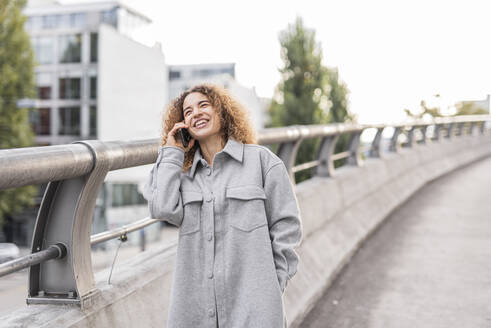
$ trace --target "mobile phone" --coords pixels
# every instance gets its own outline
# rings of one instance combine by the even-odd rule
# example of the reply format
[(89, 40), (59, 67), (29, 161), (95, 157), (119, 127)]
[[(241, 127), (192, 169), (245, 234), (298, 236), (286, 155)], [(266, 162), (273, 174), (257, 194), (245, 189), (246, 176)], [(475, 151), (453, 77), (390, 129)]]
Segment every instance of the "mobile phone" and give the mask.
[(181, 128), (177, 131), (179, 131), (180, 137), (184, 148), (186, 148), (187, 147), (189, 142), (192, 138), (187, 129), (185, 128)]

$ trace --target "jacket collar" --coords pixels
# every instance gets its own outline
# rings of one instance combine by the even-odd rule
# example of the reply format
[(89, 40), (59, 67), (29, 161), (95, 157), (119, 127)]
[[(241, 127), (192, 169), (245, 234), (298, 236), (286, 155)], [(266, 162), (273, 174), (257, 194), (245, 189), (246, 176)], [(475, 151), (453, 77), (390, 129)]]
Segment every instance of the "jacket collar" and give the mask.
[[(223, 150), (217, 153), (224, 152), (228, 154), (237, 161), (242, 162), (243, 160), (243, 151), (244, 145), (242, 142), (238, 141), (231, 137), (229, 137), (227, 142)], [(192, 166), (189, 171), (189, 176), (193, 178), (199, 162), (203, 164), (205, 160), (201, 153), (199, 146), (194, 155), (193, 162)]]

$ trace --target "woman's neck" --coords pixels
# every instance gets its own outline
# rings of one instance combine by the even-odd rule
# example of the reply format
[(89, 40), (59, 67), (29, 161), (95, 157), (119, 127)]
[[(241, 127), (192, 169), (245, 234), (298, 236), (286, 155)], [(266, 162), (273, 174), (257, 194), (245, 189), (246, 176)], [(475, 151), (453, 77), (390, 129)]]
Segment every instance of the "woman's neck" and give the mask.
[(203, 156), (209, 165), (212, 166), (213, 162), (213, 159), (215, 154), (223, 149), (225, 145), (225, 141), (223, 139), (220, 135), (213, 135), (215, 136), (210, 136), (209, 138), (202, 140), (199, 141), (199, 144), (201, 152)]

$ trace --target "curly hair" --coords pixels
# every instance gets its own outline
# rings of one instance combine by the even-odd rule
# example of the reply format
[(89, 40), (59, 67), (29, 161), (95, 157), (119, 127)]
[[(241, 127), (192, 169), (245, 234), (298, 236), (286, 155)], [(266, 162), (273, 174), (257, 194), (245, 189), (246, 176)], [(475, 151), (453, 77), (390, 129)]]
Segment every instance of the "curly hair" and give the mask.
[[(176, 123), (184, 120), (183, 111), (183, 104), (186, 97), (191, 93), (198, 92), (206, 96), (216, 111), (220, 118), (221, 128), (221, 136), (224, 143), (231, 137), (245, 144), (257, 144), (257, 134), (250, 120), (250, 112), (235, 99), (230, 94), (225, 88), (211, 84), (199, 84), (183, 92), (176, 98), (172, 100), (168, 106), (163, 118), (163, 126), (161, 138), (161, 144), (165, 145), (167, 141), (167, 135)], [(193, 147), (185, 153), (183, 168), (183, 172), (187, 171), (192, 165), (195, 153), (200, 144), (196, 139)]]

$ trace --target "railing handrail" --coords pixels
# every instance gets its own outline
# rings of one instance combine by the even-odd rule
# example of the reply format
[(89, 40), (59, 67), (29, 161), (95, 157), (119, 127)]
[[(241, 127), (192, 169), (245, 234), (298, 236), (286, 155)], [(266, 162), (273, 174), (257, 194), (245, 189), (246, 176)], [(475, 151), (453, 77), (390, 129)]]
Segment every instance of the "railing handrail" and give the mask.
[[(0, 190), (34, 184), (45, 183), (51, 181), (68, 179), (88, 174), (93, 168), (93, 157), (91, 151), (82, 144), (72, 143), (74, 144), (7, 149), (0, 150)], [(359, 132), (371, 128), (379, 129), (388, 127), (399, 128), (421, 127), (435, 125), (443, 125), (453, 123), (477, 123), (491, 120), (491, 115), (469, 115), (465, 116), (441, 117), (431, 120), (416, 120), (409, 122), (393, 124), (360, 124), (342, 123), (310, 125), (295, 125), (286, 127), (268, 128), (259, 131), (258, 144), (271, 144), (309, 138), (319, 137), (334, 136), (346, 133)], [(159, 144), (159, 138), (130, 141), (114, 141), (104, 142), (109, 159), (111, 163), (109, 171), (154, 163), (157, 155), (155, 149)]]
[[(92, 171), (94, 164), (92, 151), (82, 144), (72, 143), (73, 144), (21, 148), (0, 150), (0, 190), (34, 184), (38, 184), (51, 181), (68, 179), (86, 175)], [(104, 142), (106, 155), (111, 163), (109, 167), (109, 171), (148, 164), (156, 159), (155, 147), (159, 144), (157, 139), (144, 139), (146, 140)]]
[(153, 219), (149, 217), (145, 218), (120, 227), (110, 230), (95, 234), (91, 236), (90, 241), (91, 245), (95, 245), (109, 240), (115, 239), (134, 231), (140, 230), (146, 227), (155, 223), (160, 222), (159, 220)]
[(19, 271), (23, 269), (40, 263), (51, 259), (60, 258), (64, 258), (66, 254), (67, 250), (65, 245), (59, 243), (50, 246), (45, 250), (23, 256), (10, 261), (5, 262), (0, 265), (0, 277), (7, 275), (11, 273)]

